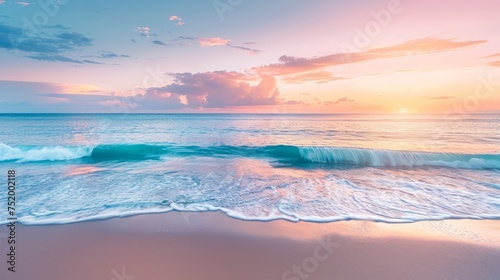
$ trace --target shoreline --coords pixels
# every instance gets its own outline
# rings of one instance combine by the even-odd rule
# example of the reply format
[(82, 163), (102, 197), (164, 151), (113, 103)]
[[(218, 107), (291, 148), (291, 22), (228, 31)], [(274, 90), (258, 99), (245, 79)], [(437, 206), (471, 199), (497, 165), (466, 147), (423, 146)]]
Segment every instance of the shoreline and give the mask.
[[(177, 279), (181, 280), (198, 279), (382, 279), (493, 279), (500, 274), (500, 238), (500, 220), (450, 220), (394, 224), (364, 221), (344, 221), (324, 223), (292, 222), (282, 220), (266, 221), (244, 221), (229, 217), (220, 212), (170, 212), (155, 214), (148, 214), (56, 225), (29, 225), (17, 224), (17, 273), (8, 272), (5, 262), (0, 269), (1, 279), (116, 279)], [(0, 243), (2, 256), (6, 256), (5, 242)]]

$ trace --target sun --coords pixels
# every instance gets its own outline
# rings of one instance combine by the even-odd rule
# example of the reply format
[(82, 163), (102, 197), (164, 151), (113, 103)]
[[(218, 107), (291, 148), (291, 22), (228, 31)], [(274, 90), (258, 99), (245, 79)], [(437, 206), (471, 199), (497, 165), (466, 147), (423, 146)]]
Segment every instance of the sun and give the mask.
[(404, 114), (409, 113), (409, 110), (406, 108), (400, 108), (399, 111), (400, 114)]

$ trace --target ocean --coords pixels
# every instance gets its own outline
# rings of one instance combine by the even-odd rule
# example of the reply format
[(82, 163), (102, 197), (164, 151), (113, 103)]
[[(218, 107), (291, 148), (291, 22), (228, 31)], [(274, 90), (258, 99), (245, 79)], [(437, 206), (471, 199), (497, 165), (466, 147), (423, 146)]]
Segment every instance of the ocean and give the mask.
[[(449, 120), (442, 116), (242, 114), (1, 114), (0, 119), (0, 169), (7, 180), (7, 170), (16, 170), (16, 214), (19, 222), (26, 224), (56, 224), (148, 213), (175, 211), (221, 211), (236, 219), (265, 221), (277, 219), (318, 222), (346, 220), (368, 220), (394, 223), (458, 218), (487, 219), (500, 219), (500, 115), (473, 115)], [(7, 205), (7, 183), (0, 194), (1, 205)], [(0, 211), (0, 221), (7, 223), (7, 211)]]

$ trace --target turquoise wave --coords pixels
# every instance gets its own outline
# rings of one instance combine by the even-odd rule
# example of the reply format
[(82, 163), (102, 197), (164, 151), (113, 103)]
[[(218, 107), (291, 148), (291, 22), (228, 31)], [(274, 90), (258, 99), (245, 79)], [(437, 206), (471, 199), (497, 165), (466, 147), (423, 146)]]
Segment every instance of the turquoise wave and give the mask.
[(174, 157), (232, 157), (265, 158), (289, 165), (298, 165), (310, 163), (331, 166), (408, 167), (429, 166), (436, 166), (463, 169), (500, 169), (500, 154), (461, 154), (406, 151), (335, 147), (302, 147), (287, 145), (255, 146), (211, 146), (207, 147), (197, 146), (185, 146), (154, 144), (118, 144), (90, 146), (34, 146), (12, 147), (0, 142), (0, 161), (30, 162), (47, 161), (60, 161), (81, 160), (89, 162), (122, 161), (158, 160), (165, 156)]

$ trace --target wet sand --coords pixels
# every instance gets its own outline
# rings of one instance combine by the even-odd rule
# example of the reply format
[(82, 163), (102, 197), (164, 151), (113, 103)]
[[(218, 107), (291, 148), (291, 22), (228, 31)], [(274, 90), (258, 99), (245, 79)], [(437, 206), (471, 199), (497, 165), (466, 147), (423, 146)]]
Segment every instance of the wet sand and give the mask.
[[(3, 261), (0, 270), (0, 279), (78, 280), (82, 279), (125, 280), (184, 280), (199, 279), (230, 280), (249, 279), (256, 280), (287, 279), (291, 280), (316, 279), (322, 280), (339, 279), (495, 279), (500, 275), (500, 221), (482, 220), (452, 220), (403, 224), (391, 224), (360, 221), (351, 221), (327, 223), (295, 223), (284, 221), (261, 222), (236, 220), (218, 212), (196, 213), (172, 213), (152, 214), (60, 225), (27, 226), (17, 224), (16, 273), (7, 271), (7, 263)], [(0, 231), (2, 259), (7, 260), (6, 241), (7, 229), (4, 225)]]

